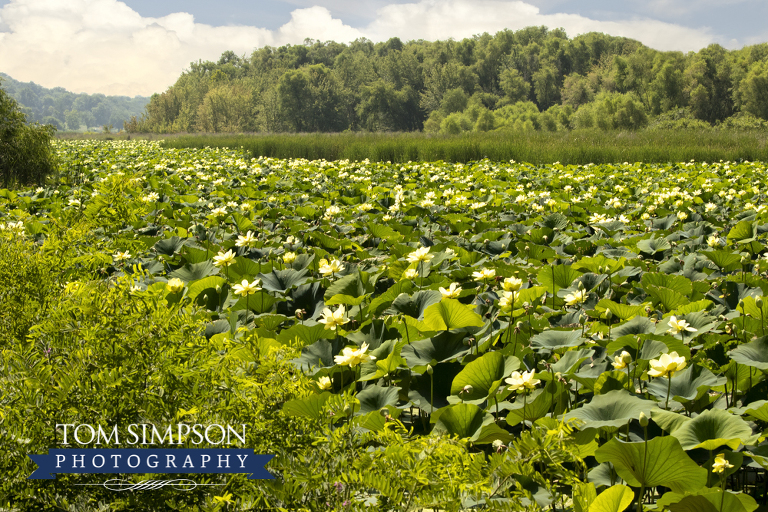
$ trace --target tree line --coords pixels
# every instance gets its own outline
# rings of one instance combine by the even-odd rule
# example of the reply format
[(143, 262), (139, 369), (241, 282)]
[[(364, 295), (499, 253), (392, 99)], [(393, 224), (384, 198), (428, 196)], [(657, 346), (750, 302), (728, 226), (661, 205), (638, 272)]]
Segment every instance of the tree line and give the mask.
[(76, 131), (85, 128), (99, 128), (110, 126), (121, 128), (124, 122), (142, 113), (149, 100), (147, 97), (108, 96), (101, 94), (72, 93), (61, 87), (50, 89), (37, 84), (20, 82), (0, 72), (4, 89), (11, 98), (18, 102), (20, 109), (30, 121), (52, 126), (59, 130), (69, 130)]
[(635, 129), (646, 127), (767, 127), (768, 112), (768, 44), (764, 43), (729, 51), (715, 44), (696, 52), (659, 52), (631, 39), (594, 32), (571, 38), (561, 29), (530, 27), (516, 31), (506, 30), (456, 41), (411, 41), (404, 44), (398, 37), (377, 44), (363, 38), (348, 44), (307, 40), (303, 44), (259, 48), (247, 57), (226, 51), (217, 62), (197, 61), (167, 91), (152, 96), (143, 114), (124, 124), (130, 132), (272, 132), (423, 131), (447, 133), (499, 130), (558, 130), (578, 128)]

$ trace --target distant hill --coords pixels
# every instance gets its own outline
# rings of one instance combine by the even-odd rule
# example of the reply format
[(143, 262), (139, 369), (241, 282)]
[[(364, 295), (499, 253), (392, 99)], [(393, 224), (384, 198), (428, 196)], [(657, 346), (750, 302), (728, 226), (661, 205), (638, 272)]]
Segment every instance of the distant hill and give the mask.
[(33, 83), (20, 82), (3, 73), (0, 73), (0, 86), (22, 106), (22, 110), (28, 117), (28, 121), (54, 125), (60, 130), (81, 130), (85, 128), (100, 128), (110, 125), (115, 129), (123, 129), (123, 122), (141, 114), (150, 98), (137, 96), (133, 98), (125, 96), (106, 96), (102, 94), (90, 94), (70, 92), (61, 87), (49, 89)]

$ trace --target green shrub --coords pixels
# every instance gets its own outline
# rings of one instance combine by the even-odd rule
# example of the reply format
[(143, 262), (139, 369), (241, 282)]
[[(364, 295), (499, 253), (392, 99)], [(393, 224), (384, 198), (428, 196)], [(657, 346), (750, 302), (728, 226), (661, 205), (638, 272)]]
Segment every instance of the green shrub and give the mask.
[(4, 90), (0, 89), (0, 176), (5, 188), (14, 185), (27, 185), (41, 182), (56, 169), (55, 155), (51, 145), (51, 140), (56, 128), (50, 125), (26, 124), (26, 116), (21, 110), (17, 102), (7, 94)]

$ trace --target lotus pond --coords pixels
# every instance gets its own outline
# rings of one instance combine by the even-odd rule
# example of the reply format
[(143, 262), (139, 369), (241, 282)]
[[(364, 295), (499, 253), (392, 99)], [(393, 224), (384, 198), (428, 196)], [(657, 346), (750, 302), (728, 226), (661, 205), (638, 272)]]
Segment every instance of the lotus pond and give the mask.
[[(233, 149), (179, 150), (144, 141), (58, 141), (62, 170), (56, 181), (31, 190), (0, 191), (0, 231), (6, 304), (0, 312), (3, 330), (0, 429), (5, 457), (2, 507), (22, 509), (53, 505), (89, 509), (97, 502), (123, 510), (144, 503), (180, 510), (312, 509), (379, 510), (460, 509), (598, 511), (646, 510), (751, 512), (766, 501), (768, 398), (768, 247), (768, 175), (765, 163), (737, 162), (565, 166), (483, 161), (466, 164), (411, 162), (406, 164), (255, 158)], [(176, 423), (183, 421), (253, 424), (249, 440), (258, 453), (279, 454), (269, 466), (276, 481), (220, 480), (227, 486), (188, 494), (130, 498), (80, 491), (66, 484), (90, 482), (87, 475), (68, 475), (34, 486), (23, 480), (35, 467), (25, 454), (57, 445), (59, 423)]]

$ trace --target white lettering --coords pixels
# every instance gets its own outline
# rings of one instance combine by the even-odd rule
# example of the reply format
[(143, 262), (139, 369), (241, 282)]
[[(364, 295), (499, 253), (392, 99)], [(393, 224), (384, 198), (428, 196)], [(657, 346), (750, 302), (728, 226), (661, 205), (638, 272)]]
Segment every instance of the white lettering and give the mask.
[(113, 460), (114, 464), (113, 468), (118, 468), (118, 460), (122, 458), (122, 455), (120, 454), (112, 454), (111, 457)]
[(218, 456), (218, 466), (216, 467), (221, 468), (222, 466), (222, 458), (226, 459), (225, 460), (225, 468), (229, 468), (229, 455), (223, 455), (225, 456), (219, 455)]
[[(96, 434), (95, 429), (91, 426), (87, 424), (81, 424), (76, 427), (74, 431), (74, 435), (75, 441), (79, 444), (89, 444), (93, 441)], [(88, 441), (81, 440), (79, 436), (79, 432), (82, 427), (86, 427), (90, 432), (90, 437)]]
[(171, 467), (171, 466), (175, 468), (177, 467), (175, 463), (175, 455), (170, 454), (166, 454), (166, 468)]
[(248, 455), (240, 455), (238, 454), (237, 456), (240, 461), (240, 468), (245, 468), (245, 465), (244, 465), (246, 458), (247, 460)]
[(197, 441), (193, 440), (192, 443), (196, 445), (200, 444), (203, 442), (204, 438), (202, 432), (201, 432), (197, 429), (203, 425), (195, 424), (194, 424), (192, 428), (192, 432), (197, 436)]
[[(139, 466), (140, 462), (140, 457), (135, 454), (128, 456), (127, 463), (130, 468), (135, 468)], [(133, 465), (131, 464), (131, 460), (135, 457), (137, 462)]]
[(246, 426), (242, 424), (242, 436), (239, 435), (235, 429), (228, 425), (227, 428), (227, 444), (232, 444), (230, 438), (230, 434), (234, 435), (238, 439), (242, 445), (245, 445), (245, 436)]
[[(105, 462), (103, 455), (98, 454), (93, 456), (92, 461), (92, 465), (96, 468), (100, 468), (104, 466)], [(96, 462), (97, 458), (100, 458), (101, 463), (98, 466)]]
[(155, 468), (158, 466), (159, 462), (157, 462), (157, 460), (158, 456), (154, 454), (147, 456), (147, 462), (149, 467), (151, 468)]
[[(205, 439), (209, 444), (216, 445), (223, 443), (226, 436), (226, 431), (222, 425), (214, 424), (207, 427), (205, 431)], [(209, 431), (216, 428), (220, 429), (221, 434), (221, 438), (218, 442), (214, 442), (209, 436)]]
[(128, 440), (128, 444), (134, 445), (138, 443), (139, 439), (138, 433), (135, 431), (135, 427), (139, 426), (136, 424), (130, 424), (127, 429), (129, 434), (132, 436), (133, 440)]
[(64, 427), (64, 435), (63, 444), (66, 445), (68, 444), (67, 437), (67, 427), (74, 427), (74, 424), (56, 424), (56, 428), (60, 427)]
[[(78, 468), (77, 464), (79, 463), (81, 468), (85, 469), (84, 462), (84, 455), (73, 455), (73, 468)], [(79, 460), (78, 462), (78, 458), (79, 456)]]
[(56, 464), (56, 468), (60, 468), (62, 463), (65, 461), (66, 457), (67, 456), (59, 454), (55, 456), (57, 461)]
[(201, 467), (204, 468), (206, 468), (206, 462), (207, 464), (210, 460), (210, 456), (205, 454), (204, 453), (201, 457), (202, 463)]
[(119, 445), (119, 440), (118, 429), (116, 425), (113, 428), (110, 436), (107, 436), (100, 424), (98, 427), (96, 445), (102, 444), (102, 438), (105, 445), (106, 444), (110, 444), (114, 436), (114, 444)]

